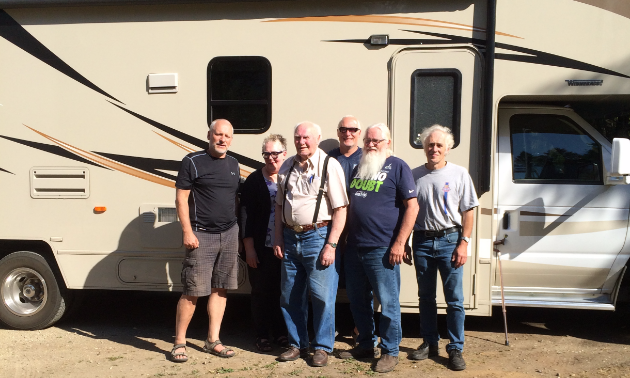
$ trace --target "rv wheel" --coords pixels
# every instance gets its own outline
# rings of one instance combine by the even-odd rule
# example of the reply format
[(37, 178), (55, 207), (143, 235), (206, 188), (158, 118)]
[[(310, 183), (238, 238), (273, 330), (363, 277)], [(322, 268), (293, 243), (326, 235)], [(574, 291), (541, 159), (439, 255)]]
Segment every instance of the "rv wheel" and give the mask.
[(15, 329), (41, 329), (49, 326), (59, 320), (65, 311), (67, 298), (63, 296), (50, 267), (46, 261), (41, 255), (31, 252), (22, 251), (9, 254), (0, 261), (0, 313), (0, 321)]

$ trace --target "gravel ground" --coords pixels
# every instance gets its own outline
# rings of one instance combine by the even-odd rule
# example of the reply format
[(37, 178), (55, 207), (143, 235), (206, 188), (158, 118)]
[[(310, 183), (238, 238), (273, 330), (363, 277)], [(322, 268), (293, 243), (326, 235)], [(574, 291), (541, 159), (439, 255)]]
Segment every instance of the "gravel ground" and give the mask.
[[(14, 331), (0, 325), (0, 377), (185, 377), (208, 376), (235, 377), (345, 377), (379, 375), (370, 371), (375, 361), (345, 361), (330, 357), (328, 367), (312, 368), (304, 361), (277, 363), (276, 356), (283, 351), (277, 347), (272, 354), (262, 354), (255, 351), (250, 323), (248, 297), (234, 296), (229, 298), (221, 339), (236, 350), (238, 355), (231, 359), (222, 359), (202, 352), (207, 325), (205, 302), (201, 302), (189, 329), (188, 351), (190, 358), (187, 363), (176, 364), (166, 360), (174, 338), (175, 305), (179, 296), (172, 293), (112, 292), (88, 291), (87, 295), (71, 314), (53, 327), (37, 331)], [(452, 372), (446, 368), (447, 357), (444, 347), (447, 341), (441, 340), (440, 357), (415, 363), (405, 357), (420, 344), (417, 314), (403, 314), (403, 337), (399, 364), (394, 371), (384, 376), (466, 377), (630, 377), (630, 306), (624, 306), (615, 312), (545, 309), (508, 308), (508, 328), (510, 332), (510, 346), (506, 347), (500, 308), (495, 309), (494, 317), (468, 317), (466, 323), (466, 348), (464, 354), (468, 367), (464, 372)], [(339, 336), (335, 345), (336, 349), (349, 349), (351, 338), (341, 335), (349, 335), (352, 326), (350, 313), (346, 305), (339, 305), (337, 313)], [(440, 316), (440, 331), (445, 335), (445, 318)]]

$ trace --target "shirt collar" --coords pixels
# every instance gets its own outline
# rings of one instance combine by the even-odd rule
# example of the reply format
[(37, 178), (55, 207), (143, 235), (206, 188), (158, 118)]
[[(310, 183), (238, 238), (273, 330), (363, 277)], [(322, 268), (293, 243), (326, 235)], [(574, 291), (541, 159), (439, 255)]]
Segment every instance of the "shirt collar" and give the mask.
[[(320, 153), (324, 153), (323, 152), (319, 147), (311, 157), (307, 159), (308, 164), (307, 164), (309, 169), (312, 169), (316, 167), (316, 163), (319, 161), (320, 157)], [(295, 155), (294, 160), (294, 164), (298, 164), (299, 166), (300, 161), (297, 157), (297, 155)]]

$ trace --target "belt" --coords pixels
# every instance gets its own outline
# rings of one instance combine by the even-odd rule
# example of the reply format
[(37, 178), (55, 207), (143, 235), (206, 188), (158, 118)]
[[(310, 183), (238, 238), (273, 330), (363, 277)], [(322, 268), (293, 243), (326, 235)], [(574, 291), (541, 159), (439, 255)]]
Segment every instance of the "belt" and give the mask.
[[(302, 225), (296, 225), (292, 226), (285, 223), (284, 226), (285, 228), (292, 229), (294, 232), (299, 233), (305, 232), (314, 229), (314, 225), (312, 224)], [(319, 228), (327, 226), (330, 222), (331, 221), (323, 221), (315, 225), (318, 229)]]
[(459, 226), (455, 226), (450, 228), (437, 231), (423, 230), (421, 230), (415, 231), (426, 237), (442, 237), (449, 234), (457, 232), (459, 232), (460, 228)]

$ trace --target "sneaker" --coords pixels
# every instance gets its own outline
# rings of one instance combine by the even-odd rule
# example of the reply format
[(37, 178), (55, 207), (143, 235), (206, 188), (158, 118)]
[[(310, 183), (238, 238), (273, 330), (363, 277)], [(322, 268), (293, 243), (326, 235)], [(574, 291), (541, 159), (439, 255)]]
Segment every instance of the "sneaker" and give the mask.
[(392, 371), (398, 363), (398, 356), (393, 356), (386, 354), (382, 354), (376, 365), (374, 370), (379, 373), (386, 373)]
[(437, 344), (433, 345), (429, 344), (425, 341), (414, 351), (409, 355), (409, 359), (414, 360), (423, 360), (429, 357), (433, 357), (438, 356), (439, 352), (439, 347)]
[(462, 356), (462, 354), (460, 350), (456, 349), (452, 349), (447, 353), (449, 354), (449, 358), (447, 366), (450, 369), (456, 371), (460, 371), (465, 369), (466, 368), (466, 364)]
[(373, 358), (377, 357), (377, 353), (378, 353), (376, 348), (366, 349), (358, 347), (348, 350), (342, 351), (338, 354), (338, 358), (343, 359), (348, 359), (352, 358), (357, 359), (362, 359)]

